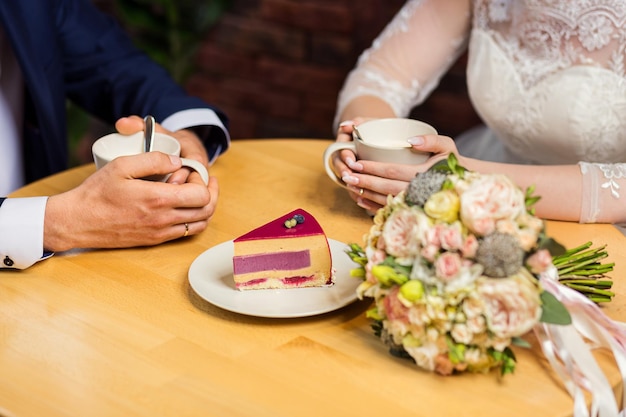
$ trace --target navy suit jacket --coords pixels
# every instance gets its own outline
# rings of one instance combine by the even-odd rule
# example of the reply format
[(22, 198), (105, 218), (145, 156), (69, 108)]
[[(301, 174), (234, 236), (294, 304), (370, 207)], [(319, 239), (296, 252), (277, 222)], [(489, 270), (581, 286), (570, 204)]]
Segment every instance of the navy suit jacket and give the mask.
[[(26, 85), (23, 134), (26, 172), (26, 180), (31, 181), (67, 168), (68, 156), (66, 117), (66, 98), (70, 99), (98, 118), (112, 125), (121, 116), (151, 114), (159, 121), (178, 111), (193, 108), (212, 108), (226, 125), (227, 121), (224, 114), (197, 98), (189, 96), (169, 76), (166, 71), (133, 46), (130, 39), (113, 18), (101, 12), (87, 0), (0, 0), (0, 22), (20, 64)], [(220, 146), (226, 150), (226, 139), (221, 129), (214, 128), (205, 142), (209, 153)]]

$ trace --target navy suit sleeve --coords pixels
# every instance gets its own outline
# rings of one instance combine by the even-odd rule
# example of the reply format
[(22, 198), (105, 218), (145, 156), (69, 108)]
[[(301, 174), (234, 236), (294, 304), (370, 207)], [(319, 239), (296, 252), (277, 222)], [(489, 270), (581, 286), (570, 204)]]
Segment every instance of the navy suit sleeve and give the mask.
[[(165, 69), (158, 65), (145, 54), (134, 47), (131, 40), (113, 18), (101, 12), (89, 0), (64, 0), (57, 4), (61, 5), (57, 19), (59, 38), (64, 54), (63, 68), (68, 97), (93, 114), (105, 121), (112, 123), (120, 117), (134, 114), (142, 116), (152, 114), (160, 122), (174, 113), (192, 108), (206, 108), (214, 111), (226, 128), (228, 121), (224, 113), (200, 99), (187, 94), (177, 83), (173, 81)], [(214, 149), (218, 143), (223, 150), (228, 146), (226, 134), (220, 129), (212, 128), (206, 130), (210, 134), (206, 140), (207, 149)]]

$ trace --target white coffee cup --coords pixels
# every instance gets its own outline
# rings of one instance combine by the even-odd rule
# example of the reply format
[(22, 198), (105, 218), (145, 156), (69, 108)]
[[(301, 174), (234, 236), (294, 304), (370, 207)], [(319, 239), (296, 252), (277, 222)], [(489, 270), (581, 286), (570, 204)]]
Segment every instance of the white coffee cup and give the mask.
[[(96, 168), (99, 169), (116, 158), (122, 156), (129, 156), (143, 153), (144, 141), (144, 136), (143, 132), (139, 132), (132, 135), (124, 135), (116, 133), (109, 134), (96, 140), (92, 146), (92, 152)], [(180, 143), (174, 138), (168, 135), (160, 133), (155, 133), (152, 145), (152, 150), (162, 152), (166, 154), (180, 156), (181, 148)], [(182, 165), (192, 169), (199, 173), (205, 184), (208, 184), (209, 175), (206, 167), (198, 161), (186, 158), (181, 158)], [(159, 181), (166, 181), (169, 175), (156, 175), (144, 179)]]
[(352, 142), (335, 142), (326, 148), (323, 157), (326, 173), (334, 182), (343, 187), (348, 187), (336, 174), (332, 168), (332, 158), (335, 153), (345, 149), (353, 151), (358, 160), (367, 160), (381, 162), (403, 164), (419, 164), (425, 162), (431, 154), (429, 153), (414, 151), (407, 141), (410, 137), (428, 134), (437, 134), (436, 129), (426, 123), (417, 120), (405, 118), (386, 118), (382, 119), (372, 119), (357, 125), (359, 137), (354, 131)]

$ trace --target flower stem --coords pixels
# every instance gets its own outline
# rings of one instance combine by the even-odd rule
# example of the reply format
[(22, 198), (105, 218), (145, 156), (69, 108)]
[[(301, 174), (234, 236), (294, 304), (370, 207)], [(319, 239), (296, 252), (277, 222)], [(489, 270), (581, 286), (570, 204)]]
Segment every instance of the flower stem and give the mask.
[(557, 269), (559, 277), (559, 281), (563, 284), (581, 293), (596, 303), (611, 301), (615, 294), (611, 290), (614, 281), (607, 279), (606, 274), (612, 271), (615, 263), (601, 263), (608, 255), (605, 245), (596, 248), (592, 248), (592, 242), (586, 242), (586, 243), (568, 250), (564, 253), (553, 258), (553, 263)]

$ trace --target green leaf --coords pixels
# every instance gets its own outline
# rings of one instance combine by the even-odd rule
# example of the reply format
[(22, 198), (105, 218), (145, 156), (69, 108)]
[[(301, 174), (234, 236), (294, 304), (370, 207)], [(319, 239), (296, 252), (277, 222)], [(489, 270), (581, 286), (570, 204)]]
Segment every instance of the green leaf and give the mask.
[(572, 321), (570, 314), (563, 304), (557, 300), (555, 296), (547, 291), (544, 291), (539, 295), (542, 303), (542, 313), (540, 319), (541, 322), (545, 323), (561, 325), (569, 325)]
[(520, 337), (513, 337), (511, 341), (511, 342), (513, 345), (525, 348), (530, 348), (532, 347), (531, 344), (524, 339)]
[(429, 168), (429, 170), (438, 171), (445, 173), (450, 173), (451, 171), (447, 160), (440, 160)]
[(538, 244), (538, 249), (544, 249), (548, 250), (552, 257), (556, 257), (566, 253), (565, 247), (555, 240), (551, 238), (546, 236), (542, 236)]
[(532, 196), (535, 191), (535, 187), (536, 186), (532, 185), (526, 189), (525, 194), (525, 205), (527, 210), (530, 214), (534, 214), (534, 205), (542, 198), (539, 196)]
[(366, 311), (366, 317), (372, 319), (376, 321), (381, 321), (383, 318), (378, 310), (377, 306), (372, 308)]
[(449, 336), (446, 339), (446, 343), (448, 347), (448, 357), (453, 364), (457, 364), (465, 362), (465, 354), (466, 346), (463, 344), (455, 344)]
[(501, 363), (500, 367), (500, 371), (502, 376), (514, 373), (516, 362), (516, 358), (513, 351), (508, 347), (501, 352), (491, 348), (488, 350), (488, 354), (492, 357), (494, 361)]
[(502, 363), (501, 368), (501, 375), (503, 376), (507, 374), (513, 374), (515, 369), (516, 363), (516, 358), (513, 351), (508, 347), (503, 351)]

